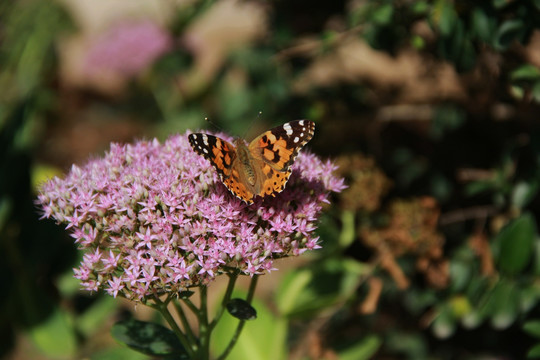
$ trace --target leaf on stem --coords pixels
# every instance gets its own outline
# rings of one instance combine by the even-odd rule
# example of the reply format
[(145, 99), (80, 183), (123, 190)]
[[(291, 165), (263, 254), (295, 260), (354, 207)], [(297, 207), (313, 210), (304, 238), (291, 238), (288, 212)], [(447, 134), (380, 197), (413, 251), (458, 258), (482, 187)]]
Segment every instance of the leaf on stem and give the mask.
[(114, 338), (121, 343), (136, 351), (150, 355), (159, 356), (174, 355), (179, 359), (189, 359), (186, 351), (172, 331), (158, 324), (129, 319), (129, 320), (120, 321), (113, 325), (111, 333)]
[(244, 300), (239, 298), (235, 298), (228, 302), (226, 306), (229, 313), (233, 316), (241, 320), (253, 320), (257, 318), (257, 313), (255, 309), (248, 302)]

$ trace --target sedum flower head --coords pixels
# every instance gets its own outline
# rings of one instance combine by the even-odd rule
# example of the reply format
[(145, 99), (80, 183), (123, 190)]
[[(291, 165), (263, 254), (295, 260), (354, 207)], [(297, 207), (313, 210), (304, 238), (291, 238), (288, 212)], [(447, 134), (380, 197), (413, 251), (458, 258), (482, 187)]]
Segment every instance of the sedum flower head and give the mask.
[(54, 178), (41, 186), (37, 202), (45, 218), (54, 218), (57, 222), (65, 224), (75, 241), (85, 252), (83, 259), (75, 274), (85, 289), (92, 291), (102, 289), (115, 297), (119, 295), (136, 300), (142, 300), (154, 294), (182, 291), (190, 287), (208, 283), (218, 275), (231, 271), (239, 271), (248, 275), (260, 274), (273, 269), (273, 261), (278, 258), (298, 255), (307, 250), (319, 248), (318, 239), (314, 232), (323, 203), (327, 202), (331, 192), (340, 192), (344, 187), (343, 180), (332, 174), (336, 166), (305, 151), (298, 156), (293, 166), (293, 171), (285, 190), (274, 198), (257, 199), (254, 205), (248, 206), (228, 192), (207, 160), (192, 151), (186, 135), (176, 135), (161, 144), (156, 140), (139, 142), (132, 145), (113, 144), (104, 158), (91, 161), (82, 167), (73, 166), (64, 179)]

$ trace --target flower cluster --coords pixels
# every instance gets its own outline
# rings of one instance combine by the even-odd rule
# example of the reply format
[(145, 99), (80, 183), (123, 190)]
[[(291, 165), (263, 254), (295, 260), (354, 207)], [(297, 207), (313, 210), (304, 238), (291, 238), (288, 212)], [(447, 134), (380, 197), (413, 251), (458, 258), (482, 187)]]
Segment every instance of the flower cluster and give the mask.
[(132, 145), (113, 144), (104, 158), (91, 161), (82, 168), (74, 166), (64, 179), (53, 178), (41, 187), (37, 202), (45, 218), (54, 218), (57, 222), (66, 224), (76, 242), (85, 252), (82, 262), (74, 272), (86, 290), (103, 289), (115, 297), (119, 295), (136, 300), (143, 300), (152, 294), (181, 291), (193, 286), (206, 284), (220, 274), (230, 271), (239, 271), (248, 275), (260, 274), (272, 270), (273, 259), (300, 254), (306, 250), (318, 248), (318, 238), (314, 233), (317, 218), (331, 191), (338, 192), (344, 188), (343, 179), (334, 176), (335, 164), (322, 161), (314, 155), (304, 151), (296, 159), (291, 177), (285, 190), (274, 198), (258, 198), (254, 205), (248, 206), (228, 192), (207, 160), (192, 151), (186, 135), (176, 135), (161, 144), (156, 140), (139, 142)]
[(95, 43), (89, 50), (86, 60), (87, 69), (91, 72), (94, 71), (109, 70), (131, 76), (139, 73), (155, 61), (159, 57), (170, 50), (173, 44), (171, 36), (156, 24), (149, 20), (133, 23), (122, 23), (117, 25)]

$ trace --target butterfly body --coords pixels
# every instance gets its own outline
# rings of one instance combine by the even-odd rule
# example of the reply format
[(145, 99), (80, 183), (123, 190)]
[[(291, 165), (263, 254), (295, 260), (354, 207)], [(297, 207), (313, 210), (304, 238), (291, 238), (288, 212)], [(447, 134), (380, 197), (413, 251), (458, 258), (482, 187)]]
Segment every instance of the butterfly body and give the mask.
[(256, 196), (273, 196), (283, 191), (291, 173), (291, 166), (299, 151), (312, 137), (314, 133), (315, 124), (308, 120), (295, 120), (264, 132), (248, 144), (242, 139), (234, 139), (234, 145), (225, 140), (209, 134), (195, 133), (189, 135), (189, 140), (194, 151), (206, 158), (216, 170), (222, 182), (234, 195), (248, 204), (252, 204)]

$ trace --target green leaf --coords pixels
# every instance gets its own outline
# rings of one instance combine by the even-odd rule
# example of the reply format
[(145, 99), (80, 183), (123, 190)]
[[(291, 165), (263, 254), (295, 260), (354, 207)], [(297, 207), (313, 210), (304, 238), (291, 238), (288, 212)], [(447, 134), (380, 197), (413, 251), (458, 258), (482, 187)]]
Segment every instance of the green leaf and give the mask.
[(494, 47), (499, 51), (504, 51), (516, 40), (520, 41), (526, 31), (526, 27), (522, 19), (514, 19), (505, 21), (499, 28), (495, 36)]
[(231, 300), (227, 303), (226, 307), (229, 313), (233, 316), (241, 320), (253, 320), (257, 318), (257, 313), (255, 309), (245, 300), (238, 298), (236, 298)]
[(186, 352), (176, 336), (172, 331), (158, 324), (129, 319), (115, 323), (111, 330), (111, 334), (116, 340), (132, 349), (145, 354), (157, 356), (176, 355), (180, 359), (188, 359)]
[(540, 320), (533, 320), (526, 322), (523, 326), (523, 330), (530, 335), (537, 338), (540, 338)]
[(148, 360), (148, 356), (144, 354), (135, 352), (129, 348), (117, 346), (113, 348), (109, 348), (97, 351), (91, 354), (89, 358), (91, 360), (117, 360), (121, 359), (138, 360)]
[(415, 1), (411, 3), (410, 4), (410, 10), (413, 14), (418, 15), (424, 15), (428, 12), (430, 8), (430, 3), (429, 5), (427, 1)]
[(355, 225), (355, 213), (352, 211), (346, 211), (346, 210), (342, 212), (341, 220), (342, 222), (342, 230), (339, 237), (339, 243), (340, 247), (344, 249), (351, 245), (356, 238)]
[(481, 325), (484, 319), (482, 315), (477, 311), (474, 310), (466, 314), (462, 317), (461, 322), (462, 326), (466, 329), (474, 329)]
[(289, 316), (308, 316), (319, 310), (331, 305), (340, 299), (348, 298), (356, 289), (358, 285), (358, 278), (367, 271), (367, 266), (354, 260), (348, 259), (339, 259), (336, 258), (322, 262), (313, 267), (294, 270), (286, 275), (279, 288), (276, 297), (276, 302), (280, 313)]
[(529, 64), (525, 64), (512, 71), (510, 75), (511, 79), (511, 80), (515, 81), (518, 80), (522, 80), (531, 81), (540, 79), (540, 69), (537, 67), (533, 65)]
[(537, 344), (530, 349), (527, 354), (527, 358), (532, 359), (536, 358), (540, 358), (540, 344)]
[(493, 4), (495, 8), (500, 9), (507, 6), (510, 2), (507, 0), (493, 0)]
[(102, 296), (93, 303), (82, 315), (77, 318), (77, 327), (83, 334), (88, 336), (95, 332), (99, 328), (110, 318), (110, 314), (116, 309), (119, 304), (117, 300), (110, 296)]
[(540, 299), (540, 287), (534, 285), (522, 288), (520, 290), (519, 308), (521, 313), (526, 313), (532, 310), (538, 303)]
[(374, 24), (383, 25), (387, 25), (391, 23), (394, 9), (392, 4), (385, 4), (376, 9), (375, 10), (372, 15), (371, 20)]
[(477, 37), (481, 40), (487, 43), (491, 43), (491, 39), (492, 37), (493, 31), (490, 18), (482, 8), (476, 8), (471, 12), (472, 24), (472, 30)]
[(534, 263), (533, 270), (533, 274), (537, 276), (540, 276), (540, 241), (536, 241), (533, 246), (534, 248), (534, 256), (533, 265)]
[(464, 291), (467, 285), (469, 284), (471, 275), (471, 269), (470, 264), (460, 259), (454, 257), (450, 263), (450, 271), (451, 289), (455, 292), (459, 292)]
[(526, 213), (512, 221), (502, 229), (496, 237), (494, 242), (499, 248), (499, 252), (497, 256), (498, 263), (501, 270), (511, 274), (516, 274), (522, 271), (528, 265), (533, 254), (533, 244), (537, 236), (536, 225), (534, 218), (530, 213)]
[(421, 333), (394, 329), (396, 330), (390, 330), (384, 339), (384, 347), (394, 353), (403, 354), (398, 358), (407, 359), (427, 359), (428, 347), (426, 340)]
[(46, 355), (51, 358), (60, 359), (70, 359), (75, 357), (76, 347), (76, 338), (68, 314), (57, 308), (48, 319), (30, 330), (30, 335), (33, 341), (40, 350)]
[(456, 25), (460, 20), (457, 15), (454, 8), (453, 3), (445, 0), (437, 2), (437, 14), (439, 17), (439, 23), (438, 21), (440, 33), (444, 36), (450, 36), (452, 33)]
[(443, 305), (441, 309), (439, 309), (439, 313), (434, 320), (432, 324), (432, 330), (435, 336), (440, 339), (445, 339), (451, 336), (455, 332), (456, 326), (456, 318), (454, 317), (452, 309), (447, 305)]
[(372, 359), (375, 354), (382, 344), (382, 340), (378, 337), (374, 335), (368, 336), (360, 341), (355, 342), (353, 345), (342, 350), (338, 350), (339, 360), (365, 360)]
[(519, 208), (523, 208), (529, 204), (531, 200), (533, 200), (538, 192), (539, 186), (538, 182), (528, 182), (522, 181), (517, 184), (513, 189), (512, 196), (512, 203), (515, 207)]
[(519, 290), (515, 283), (506, 278), (501, 278), (501, 279), (490, 294), (483, 311), (487, 317), (490, 317), (491, 325), (496, 329), (507, 329), (515, 320), (519, 311), (519, 300), (520, 295)]
[[(258, 317), (256, 321), (245, 322), (243, 330), (236, 344), (227, 359), (272, 360), (279, 360), (286, 359), (286, 350), (287, 324), (284, 319), (275, 315), (260, 301), (254, 300), (252, 305), (257, 308)], [(211, 341), (212, 358), (216, 358), (222, 353), (229, 343), (239, 324), (239, 320), (227, 313), (224, 313), (214, 330)], [(234, 297), (244, 297), (246, 296), (235, 292)]]

